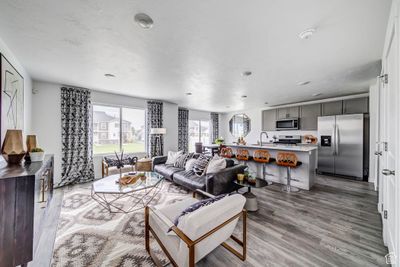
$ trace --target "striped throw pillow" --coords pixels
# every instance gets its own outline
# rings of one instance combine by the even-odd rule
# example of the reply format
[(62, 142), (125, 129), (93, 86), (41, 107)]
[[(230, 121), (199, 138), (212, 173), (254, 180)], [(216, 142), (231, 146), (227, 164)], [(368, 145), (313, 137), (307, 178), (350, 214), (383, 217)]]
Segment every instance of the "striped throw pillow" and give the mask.
[(181, 168), (185, 168), (186, 162), (193, 157), (194, 153), (190, 153), (186, 154), (183, 154), (178, 157), (174, 164), (174, 167)]
[(199, 157), (196, 161), (193, 166), (193, 172), (198, 176), (202, 176), (205, 172), (208, 164), (211, 158), (211, 157), (201, 154)]

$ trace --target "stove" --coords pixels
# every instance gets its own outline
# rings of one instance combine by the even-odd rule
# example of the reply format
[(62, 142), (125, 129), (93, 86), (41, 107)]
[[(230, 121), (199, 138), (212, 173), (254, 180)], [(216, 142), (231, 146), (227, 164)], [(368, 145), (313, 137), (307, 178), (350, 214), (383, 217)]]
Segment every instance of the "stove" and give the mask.
[(276, 141), (274, 141), (274, 143), (279, 144), (286, 144), (295, 145), (299, 143), (301, 143), (301, 136), (299, 135), (279, 135), (278, 140)]

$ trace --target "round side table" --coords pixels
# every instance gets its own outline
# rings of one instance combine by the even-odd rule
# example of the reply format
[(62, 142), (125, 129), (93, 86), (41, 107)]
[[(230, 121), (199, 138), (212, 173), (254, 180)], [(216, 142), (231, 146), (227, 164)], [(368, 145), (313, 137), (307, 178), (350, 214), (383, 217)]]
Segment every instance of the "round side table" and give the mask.
[(258, 209), (258, 203), (256, 195), (254, 195), (251, 191), (252, 188), (260, 188), (264, 187), (268, 185), (268, 181), (258, 178), (256, 178), (256, 182), (254, 183), (249, 183), (246, 181), (238, 182), (240, 181), (235, 180), (234, 183), (240, 186), (249, 188), (247, 189), (249, 190), (242, 195), (246, 198), (245, 210), (249, 211), (257, 211)]

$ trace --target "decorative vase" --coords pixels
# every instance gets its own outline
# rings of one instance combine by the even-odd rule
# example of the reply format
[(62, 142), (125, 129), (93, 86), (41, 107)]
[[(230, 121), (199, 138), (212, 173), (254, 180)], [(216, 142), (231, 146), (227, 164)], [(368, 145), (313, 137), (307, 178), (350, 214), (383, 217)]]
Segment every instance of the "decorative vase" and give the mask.
[(25, 152), (23, 148), (23, 145), (22, 130), (7, 130), (4, 141), (2, 147), (2, 154), (6, 161), (10, 164), (20, 164), (22, 159), (25, 155)]
[(30, 160), (32, 162), (36, 162), (43, 161), (44, 159), (45, 153), (43, 152), (29, 152)]
[[(25, 156), (25, 161), (29, 162), (31, 161), (30, 154), (30, 153), (32, 149), (37, 147), (37, 144), (36, 135), (27, 135), (26, 140), (27, 152)], [(44, 155), (43, 153), (43, 157), (44, 159)]]

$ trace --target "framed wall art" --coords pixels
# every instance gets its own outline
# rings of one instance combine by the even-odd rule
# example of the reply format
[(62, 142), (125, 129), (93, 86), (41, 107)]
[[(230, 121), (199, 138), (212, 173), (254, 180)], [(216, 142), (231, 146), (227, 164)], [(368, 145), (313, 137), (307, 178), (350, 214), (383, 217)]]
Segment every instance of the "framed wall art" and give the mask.
[(1, 143), (3, 142), (7, 129), (16, 129), (23, 130), (24, 124), (24, 79), (22, 76), (4, 56), (3, 54), (0, 54), (1, 60), (0, 68), (1, 92), (1, 97), (0, 101), (1, 107), (0, 111), (1, 125)]

